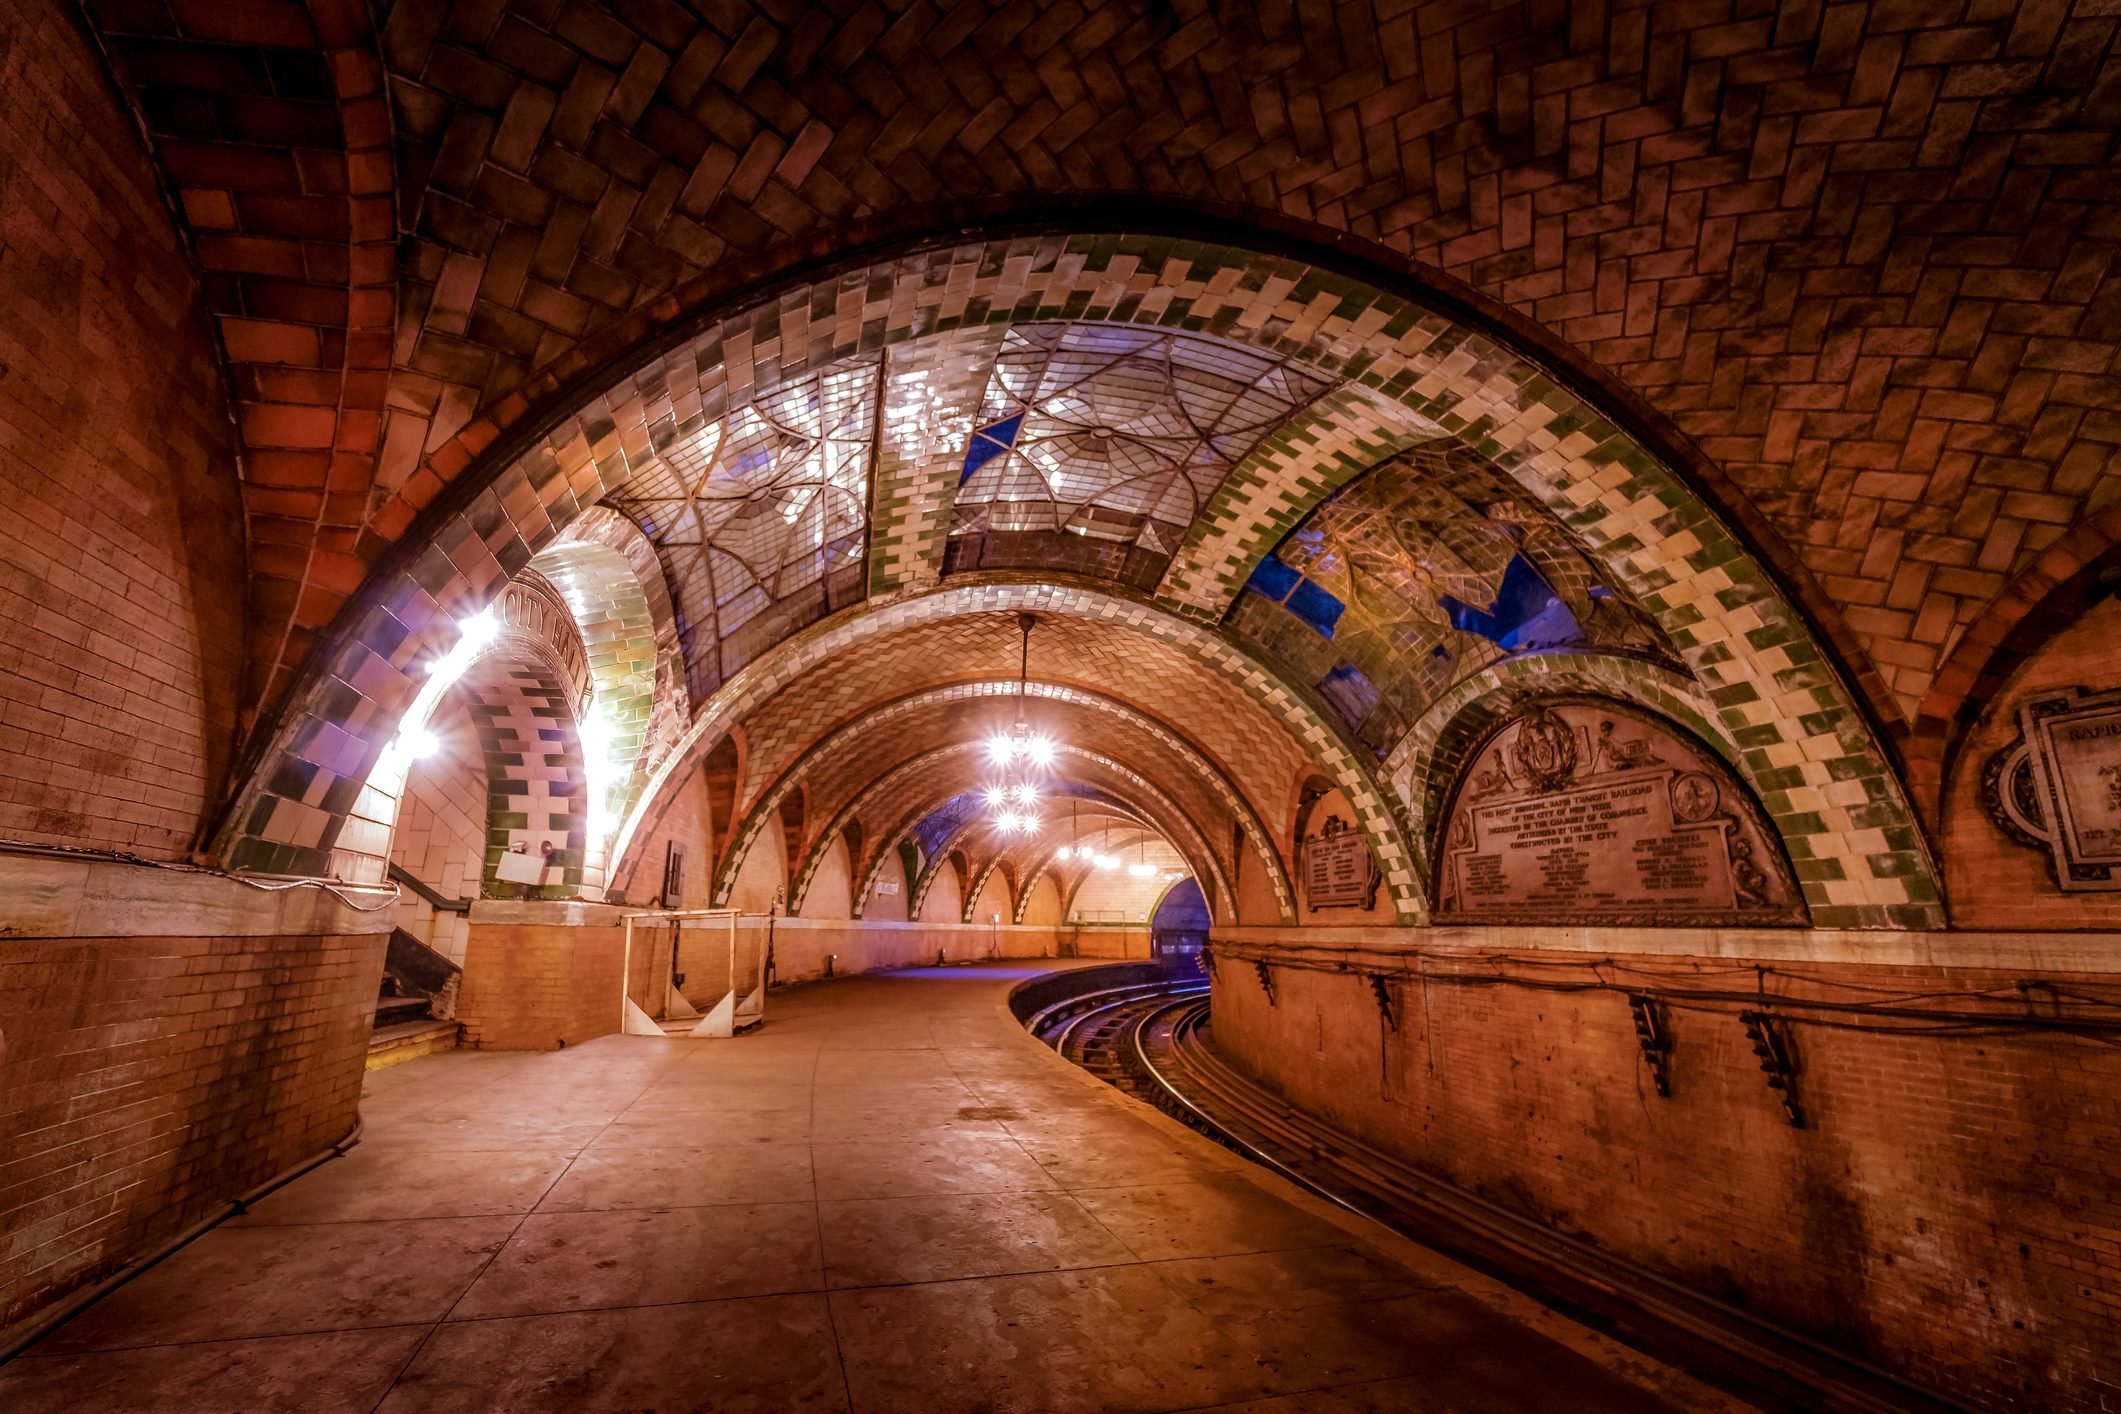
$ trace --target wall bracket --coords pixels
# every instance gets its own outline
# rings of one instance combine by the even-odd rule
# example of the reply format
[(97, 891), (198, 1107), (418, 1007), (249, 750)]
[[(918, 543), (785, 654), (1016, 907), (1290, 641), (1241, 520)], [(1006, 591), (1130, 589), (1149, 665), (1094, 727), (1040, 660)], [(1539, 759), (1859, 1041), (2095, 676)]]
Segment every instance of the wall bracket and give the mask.
[(1794, 1058), (1782, 1029), (1774, 1018), (1765, 1012), (1745, 1011), (1739, 1015), (1770, 1088), (1778, 1092), (1790, 1124), (1794, 1128), (1806, 1128), (1805, 1116), (1796, 1090)]
[(1381, 1021), (1388, 1032), (1396, 1034), (1400, 1028), (1389, 983), (1384, 974), (1370, 973), (1366, 978), (1374, 999)]
[(1628, 1000), (1640, 1049), (1651, 1074), (1656, 1092), (1661, 1097), (1670, 1098), (1670, 1064), (1672, 1043), (1663, 1008), (1656, 999), (1644, 993), (1629, 993)]

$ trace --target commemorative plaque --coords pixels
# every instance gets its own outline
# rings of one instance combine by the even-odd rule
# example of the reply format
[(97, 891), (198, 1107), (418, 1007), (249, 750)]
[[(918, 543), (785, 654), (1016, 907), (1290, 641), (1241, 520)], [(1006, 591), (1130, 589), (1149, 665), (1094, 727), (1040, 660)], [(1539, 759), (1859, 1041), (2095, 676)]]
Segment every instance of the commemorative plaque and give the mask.
[(2065, 892), (2121, 891), (2121, 690), (2093, 691), (2080, 687), (2032, 695), (2019, 709), (2020, 738), (1989, 762), (1984, 778), (1984, 797), (1991, 815), (2015, 840), (2046, 852), (2056, 884)]
[(1327, 818), (1320, 833), (1303, 842), (1303, 876), (1306, 901), (1310, 911), (1339, 907), (1366, 908), (1372, 906), (1381, 880), (1364, 836), (1336, 815)]
[(1438, 878), (1438, 913), (1499, 922), (1554, 922), (1590, 925), (1802, 924), (1806, 912), (1779, 845), (1745, 788), (1715, 756), (1668, 727), (1615, 703), (1569, 700), (1534, 704), (1489, 737), (1462, 777), (1449, 810)]

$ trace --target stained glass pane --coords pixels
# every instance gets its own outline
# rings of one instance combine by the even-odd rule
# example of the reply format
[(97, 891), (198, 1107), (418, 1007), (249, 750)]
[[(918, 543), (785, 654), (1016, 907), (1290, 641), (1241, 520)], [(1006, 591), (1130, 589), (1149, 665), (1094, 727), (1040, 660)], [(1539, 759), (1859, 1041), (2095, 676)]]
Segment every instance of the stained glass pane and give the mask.
[(1327, 390), (1328, 383), (1263, 352), (1206, 336), (1126, 325), (1054, 322), (1009, 330), (982, 403), (981, 428), (969, 440), (956, 500), (956, 534), (1065, 529), (1168, 554), (1179, 544), (1201, 505), (1268, 432)]

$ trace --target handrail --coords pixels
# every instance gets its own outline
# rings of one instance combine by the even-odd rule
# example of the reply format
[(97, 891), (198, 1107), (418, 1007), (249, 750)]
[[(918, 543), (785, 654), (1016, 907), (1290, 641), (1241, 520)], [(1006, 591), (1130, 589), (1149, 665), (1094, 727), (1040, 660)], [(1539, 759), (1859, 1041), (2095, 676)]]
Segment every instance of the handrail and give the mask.
[(434, 909), (441, 912), (468, 914), (474, 900), (466, 899), (449, 899), (395, 863), (390, 863), (387, 868), (388, 877), (409, 889)]

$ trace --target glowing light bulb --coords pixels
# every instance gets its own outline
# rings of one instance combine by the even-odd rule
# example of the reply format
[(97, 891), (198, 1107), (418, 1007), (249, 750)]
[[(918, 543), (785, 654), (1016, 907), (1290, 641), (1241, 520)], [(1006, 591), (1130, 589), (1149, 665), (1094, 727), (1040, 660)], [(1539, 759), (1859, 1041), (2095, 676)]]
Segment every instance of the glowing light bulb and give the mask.
[(998, 735), (989, 738), (986, 747), (990, 760), (996, 765), (1007, 765), (1013, 760), (1016, 753), (1016, 745), (1007, 735)]
[(1073, 850), (1071, 846), (1065, 844), (1057, 848), (1055, 855), (1056, 859), (1063, 861), (1067, 861), (1073, 857)]
[(1151, 877), (1157, 872), (1154, 866), (1139, 862), (1127, 866), (1127, 871), (1132, 877), (1143, 878)]
[(616, 736), (616, 731), (609, 719), (600, 713), (596, 713), (580, 724), (579, 733), (582, 749), (586, 757), (602, 762), (611, 756)]
[(1032, 765), (1042, 768), (1050, 766), (1054, 758), (1054, 747), (1050, 740), (1042, 736), (1033, 736), (1024, 746), (1025, 753)]
[(1008, 793), (1005, 788), (997, 786), (988, 788), (984, 792), (984, 798), (986, 805), (992, 809), (998, 810), (1007, 804)]
[(469, 617), (459, 621), (458, 625), (462, 638), (459, 645), (468, 644), (475, 649), (482, 648), (496, 637), (499, 631), (499, 624), (490, 606)]
[(1015, 833), (1020, 827), (1019, 815), (1012, 811), (1004, 811), (996, 819), (996, 825), (1003, 833)]
[(1010, 793), (1015, 803), (1022, 806), (1028, 806), (1034, 804), (1038, 798), (1036, 788), (1027, 783), (1016, 785)]
[(1020, 817), (1020, 830), (1025, 833), (1036, 833), (1040, 827), (1040, 819), (1035, 815), (1027, 813)]

